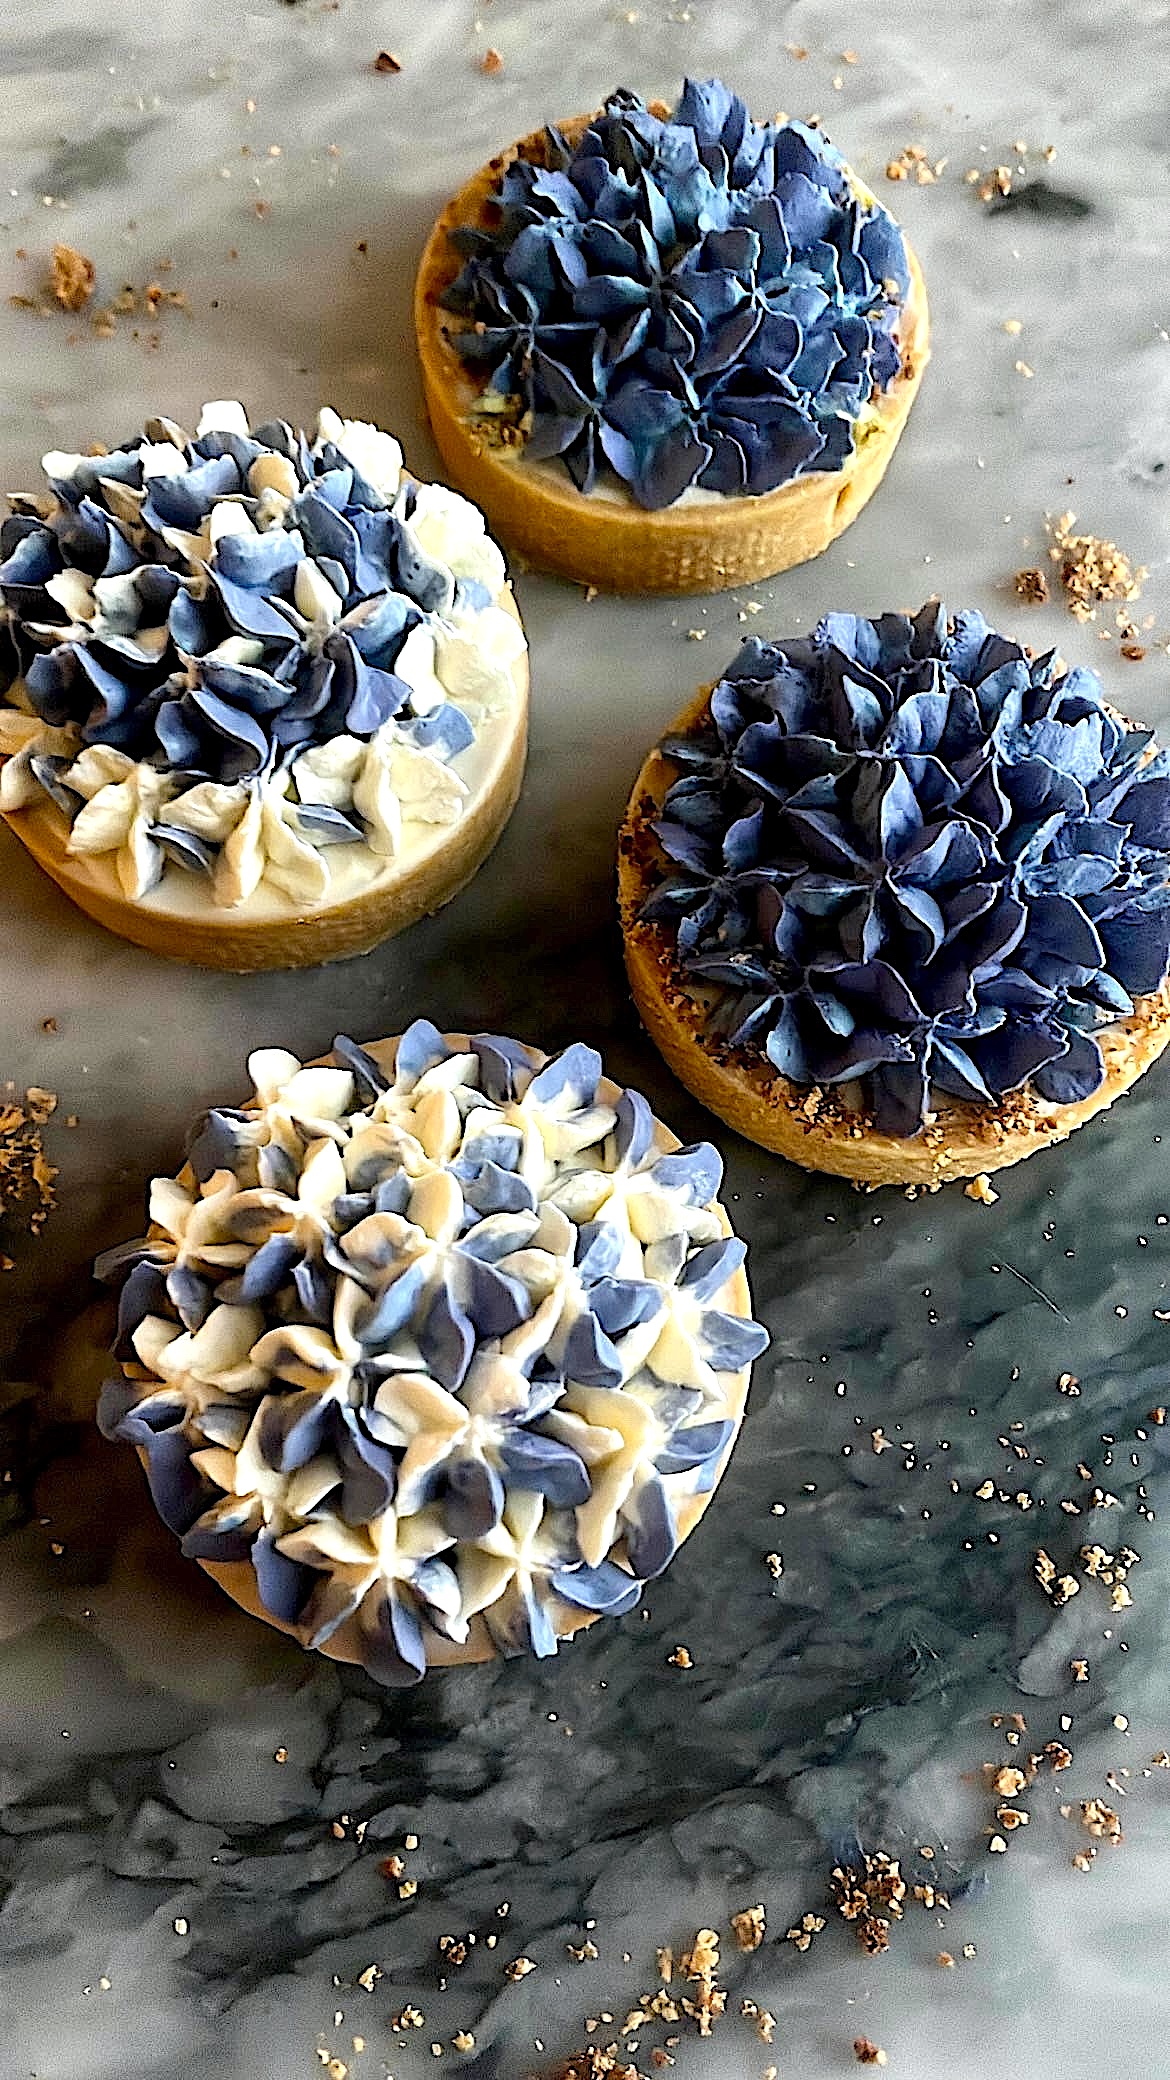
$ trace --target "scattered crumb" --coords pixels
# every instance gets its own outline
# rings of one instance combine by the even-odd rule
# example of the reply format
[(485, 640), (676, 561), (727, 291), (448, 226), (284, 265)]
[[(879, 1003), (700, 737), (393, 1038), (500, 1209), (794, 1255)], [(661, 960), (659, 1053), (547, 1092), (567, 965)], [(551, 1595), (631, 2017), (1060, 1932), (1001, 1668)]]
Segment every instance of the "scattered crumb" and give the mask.
[(859, 2064), (883, 2067), (888, 2063), (886, 2051), (867, 2037), (862, 2036), (855, 2039), (853, 2045), (854, 2055)]
[(694, 1664), (690, 1651), (686, 1646), (679, 1644), (675, 1649), (672, 1654), (667, 1657), (668, 1664), (686, 1670), (693, 1668)]
[(750, 1953), (759, 1948), (766, 1934), (766, 1917), (764, 1905), (759, 1904), (732, 1914), (729, 1920), (741, 1952)]
[(895, 158), (888, 161), (885, 170), (886, 178), (893, 182), (897, 182), (912, 179), (919, 185), (931, 185), (937, 181), (948, 163), (945, 157), (933, 162), (929, 161), (924, 146), (914, 144), (906, 146)]
[(504, 61), (499, 51), (493, 47), (489, 47), (484, 53), (480, 61), (480, 70), (486, 74), (491, 75), (497, 74), (504, 69)]
[(1030, 378), (1034, 376), (1035, 371), (1030, 365), (1021, 359), (1017, 359), (1014, 365), (1016, 373), (1025, 378)]
[(965, 175), (966, 184), (976, 187), (978, 199), (987, 205), (1000, 197), (1006, 197), (1012, 193), (1013, 178), (1011, 168), (1002, 164), (985, 171), (977, 167), (968, 169)]
[(823, 1930), (826, 1924), (825, 1917), (811, 1913), (805, 1913), (797, 1924), (786, 1930), (786, 1940), (791, 1943), (797, 1951), (804, 1953), (810, 1948), (815, 1936)]
[(1131, 601), (1139, 596), (1148, 573), (1144, 567), (1136, 566), (1114, 542), (1087, 534), (1073, 534), (1075, 514), (1069, 511), (1046, 523), (1050, 541), (1049, 557), (1057, 567), (1069, 610), (1078, 620), (1094, 620), (1099, 604), (1121, 600)]
[(982, 1172), (967, 1181), (964, 1187), (965, 1196), (981, 1204), (990, 1205), (998, 1203), (999, 1195), (992, 1186), (988, 1172)]
[(476, 2040), (472, 2032), (461, 2030), (456, 2033), (452, 2039), (453, 2048), (461, 2052), (466, 2052), (474, 2049)]
[[(23, 1104), (17, 1100), (14, 1085), (0, 1088), (0, 1225), (14, 1220), (29, 1235), (38, 1236), (55, 1202), (54, 1184), (59, 1172), (46, 1156), (40, 1130), (57, 1108), (57, 1094), (33, 1085), (27, 1089)], [(0, 1270), (11, 1268), (11, 1258), (0, 1253)]]
[(535, 1960), (523, 1955), (516, 1958), (504, 1967), (506, 1977), (513, 1982), (518, 1982), (537, 1969)]
[(1119, 1843), (1123, 1838), (1118, 1812), (1096, 1797), (1081, 1801), (1080, 1809), (1082, 1825), (1091, 1836), (1115, 1844)]
[(379, 51), (373, 62), (373, 68), (376, 72), (384, 74), (399, 74), (403, 69), (402, 62), (396, 54), (386, 49)]
[(1002, 330), (1010, 336), (1016, 336), (1020, 334), (1023, 328), (1022, 321), (1017, 318), (1008, 318), (1003, 321)]
[(947, 1969), (954, 1969), (956, 1961), (952, 1953), (944, 1950), (937, 1953), (936, 1963), (939, 1967)]
[(60, 307), (69, 312), (79, 312), (88, 304), (93, 295), (96, 281), (96, 268), (92, 260), (74, 248), (59, 242), (52, 250), (49, 287), (54, 298)]

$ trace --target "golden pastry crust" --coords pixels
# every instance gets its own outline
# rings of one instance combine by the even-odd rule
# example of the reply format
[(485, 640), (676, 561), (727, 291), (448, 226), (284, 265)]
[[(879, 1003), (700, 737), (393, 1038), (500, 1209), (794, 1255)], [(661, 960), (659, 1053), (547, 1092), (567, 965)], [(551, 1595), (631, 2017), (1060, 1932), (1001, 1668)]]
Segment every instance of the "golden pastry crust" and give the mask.
[[(1155, 995), (1141, 1000), (1133, 1016), (1108, 1026), (1096, 1035), (1107, 1067), (1103, 1083), (1090, 1097), (1068, 1106), (1050, 1105), (1029, 1091), (1010, 1093), (997, 1107), (943, 1099), (932, 1124), (911, 1141), (879, 1133), (861, 1112), (850, 1112), (830, 1090), (808, 1090), (779, 1075), (762, 1053), (714, 1043), (706, 1031), (706, 1010), (715, 995), (680, 970), (671, 934), (639, 917), (643, 904), (660, 877), (664, 856), (651, 827), (678, 769), (655, 748), (643, 764), (629, 801), (618, 844), (618, 894), (626, 964), (633, 998), (648, 1032), (676, 1076), (698, 1100), (744, 1137), (808, 1169), (830, 1172), (869, 1185), (894, 1184), (928, 1186), (999, 1170), (1062, 1140), (1113, 1103), (1155, 1062), (1170, 1042), (1170, 981)], [(668, 734), (693, 730), (707, 710), (710, 688), (705, 688), (677, 717)]]
[[(201, 1559), (197, 1563), (239, 1607), (304, 1645), (296, 1627), (273, 1617), (260, 1601), (254, 1568), (247, 1561), (217, 1562)], [(678, 1512), (679, 1545), (694, 1531), (724, 1473), (741, 1429), (751, 1374), (750, 1366), (728, 1379), (727, 1409), (735, 1423), (708, 1491), (688, 1498)], [(481, 1614), (472, 1619), (467, 1641), (459, 1643), (428, 1633), (428, 1666), (487, 1662), (499, 1654)], [(351, 1618), (316, 1651), (341, 1662), (361, 1666), (360, 1635), (356, 1618)], [(725, 1312), (750, 1320), (753, 1306), (746, 1271), (742, 1266), (729, 1280), (722, 1305)], [(558, 1637), (567, 1639), (605, 1614), (566, 1607), (558, 1621)], [(384, 1069), (392, 1073), (399, 1040), (395, 1038), (362, 1043)], [(662, 1154), (672, 1152), (681, 1146), (679, 1139), (656, 1119), (654, 1144)], [(605, 1076), (598, 1083), (598, 1099), (616, 1104), (621, 1088)], [(715, 1207), (724, 1235), (735, 1232), (721, 1202)], [(451, 1033), (444, 1038), (457, 1047), (466, 1046), (468, 1035)], [(193, 1174), (186, 1164), (178, 1175), (181, 1183), (193, 1184)], [(534, 1048), (531, 1052), (538, 1066), (548, 1058)], [(145, 1471), (148, 1462), (140, 1447), (137, 1453)], [(152, 1226), (150, 1236), (161, 1236), (162, 1231)], [(126, 1367), (147, 1377), (144, 1368)], [(332, 1058), (326, 1056), (310, 1066), (318, 1066)]]
[[(880, 484), (906, 421), (929, 357), (929, 318), (925, 285), (917, 258), (906, 245), (912, 285), (898, 334), (902, 367), (888, 390), (877, 396), (854, 453), (840, 471), (814, 473), (757, 496), (716, 496), (649, 513), (627, 496), (581, 495), (557, 465), (524, 463), (523, 447), (492, 441), (490, 422), (469, 417), (479, 392), (450, 337), (457, 325), (439, 301), (462, 265), (448, 235), (456, 227), (488, 222), (492, 193), (506, 168), (516, 157), (540, 157), (544, 135), (535, 132), (492, 159), (448, 203), (432, 229), (420, 263), (415, 290), (415, 322), (427, 409), (444, 466), (453, 483), (484, 510), (494, 531), (529, 562), (585, 584), (619, 592), (712, 592), (767, 577), (818, 556), (849, 525)], [(573, 143), (592, 118), (580, 117), (560, 128)], [(854, 192), (872, 202), (870, 191), (850, 172)]]
[[(457, 824), (434, 827), (429, 841), (404, 862), (388, 860), (368, 882), (322, 903), (298, 909), (291, 898), (251, 898), (237, 909), (216, 907), (193, 876), (172, 872), (144, 898), (134, 900), (122, 891), (111, 855), (72, 856), (66, 851), (67, 826), (48, 798), (3, 818), (34, 859), (75, 904), (111, 932), (163, 957), (230, 972), (297, 969), (357, 956), (445, 905), (469, 882), (499, 838), (517, 801), (525, 768), (529, 683), (527, 652), (512, 666), (517, 696), (508, 724)], [(520, 621), (510, 584), (498, 604)]]

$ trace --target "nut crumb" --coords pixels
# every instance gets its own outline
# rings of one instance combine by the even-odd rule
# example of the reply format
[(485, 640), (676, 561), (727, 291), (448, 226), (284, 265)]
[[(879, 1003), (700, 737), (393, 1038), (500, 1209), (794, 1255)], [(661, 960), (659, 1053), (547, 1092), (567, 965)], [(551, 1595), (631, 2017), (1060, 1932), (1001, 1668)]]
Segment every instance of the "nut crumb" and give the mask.
[(1112, 541), (1086, 534), (1073, 534), (1075, 514), (1067, 512), (1045, 523), (1050, 539), (1050, 560), (1057, 565), (1069, 610), (1078, 620), (1094, 620), (1097, 607), (1104, 603), (1139, 598), (1148, 571), (1136, 565)]
[(93, 296), (96, 280), (96, 269), (93, 261), (76, 249), (62, 243), (54, 245), (51, 257), (51, 272), (48, 286), (55, 300), (62, 309), (75, 313), (84, 309)]
[(499, 51), (493, 47), (489, 47), (484, 53), (480, 61), (480, 70), (486, 74), (491, 75), (499, 74), (504, 68), (504, 61)]
[(867, 2037), (861, 2036), (854, 2040), (853, 2047), (854, 2056), (858, 2063), (865, 2065), (875, 2065), (883, 2068), (888, 2062), (886, 2051)]
[(668, 1664), (686, 1670), (693, 1668), (695, 1664), (688, 1648), (680, 1644), (675, 1649), (672, 1654), (667, 1657)]
[(518, 1982), (533, 1972), (537, 1969), (536, 1962), (529, 1957), (522, 1955), (509, 1962), (504, 1968), (506, 1977), (513, 1982)]
[(753, 1952), (760, 1947), (766, 1932), (766, 1914), (763, 1904), (757, 1904), (730, 1915), (730, 1921), (739, 1949), (745, 1953)]
[(991, 1205), (998, 1202), (999, 1194), (993, 1187), (988, 1172), (982, 1172), (967, 1181), (964, 1187), (965, 1196), (972, 1200), (985, 1205)]
[(387, 49), (381, 49), (373, 61), (373, 68), (376, 72), (384, 74), (399, 74), (403, 69), (402, 62), (396, 54)]

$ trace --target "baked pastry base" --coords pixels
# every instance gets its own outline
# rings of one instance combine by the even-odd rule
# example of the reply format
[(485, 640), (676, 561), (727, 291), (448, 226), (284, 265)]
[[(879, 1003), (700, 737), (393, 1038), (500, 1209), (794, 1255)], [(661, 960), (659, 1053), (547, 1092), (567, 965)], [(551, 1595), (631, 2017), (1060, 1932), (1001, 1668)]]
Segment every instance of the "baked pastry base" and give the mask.
[[(698, 494), (661, 511), (645, 511), (622, 489), (579, 494), (558, 463), (525, 463), (522, 444), (503, 444), (489, 416), (473, 416), (480, 393), (450, 337), (459, 325), (439, 301), (462, 264), (448, 235), (455, 227), (489, 222), (492, 194), (504, 170), (516, 157), (540, 157), (544, 134), (535, 132), (489, 162), (448, 203), (432, 229), (420, 263), (415, 290), (415, 322), (427, 409), (446, 472), (454, 484), (485, 511), (493, 531), (531, 564), (613, 592), (711, 592), (759, 580), (818, 556), (847, 527), (879, 486), (908, 416), (929, 356), (929, 319), (925, 285), (917, 259), (907, 245), (912, 287), (898, 334), (903, 366), (888, 390), (876, 397), (859, 444), (841, 471), (809, 474), (762, 495)], [(572, 143), (592, 118), (582, 116), (560, 127)], [(869, 197), (863, 183), (849, 175), (858, 194)]]
[[(239, 1607), (307, 1647), (307, 1642), (298, 1628), (273, 1617), (261, 1602), (254, 1570), (248, 1561), (222, 1562), (199, 1560), (198, 1564)], [(678, 1514), (679, 1544), (689, 1537), (705, 1511), (725, 1471), (741, 1427), (751, 1374), (750, 1366), (730, 1379), (727, 1407), (735, 1425), (721, 1458), (710, 1491), (687, 1498)], [(490, 1661), (500, 1655), (481, 1614), (471, 1621), (468, 1639), (461, 1644), (427, 1630), (428, 1666), (445, 1666)], [(317, 1650), (335, 1661), (364, 1666), (360, 1630), (355, 1613)], [(748, 1319), (751, 1314), (751, 1298), (746, 1271), (741, 1267), (728, 1283), (725, 1311)], [(558, 1638), (567, 1639), (605, 1615), (565, 1606), (558, 1622)], [(386, 1071), (393, 1072), (398, 1038), (362, 1043)], [(672, 1152), (682, 1146), (676, 1136), (655, 1120), (655, 1145), (662, 1154)], [(615, 1104), (621, 1088), (604, 1076), (598, 1084), (598, 1099)], [(716, 1208), (724, 1235), (730, 1236), (734, 1231), (721, 1203)], [(467, 1034), (444, 1036), (458, 1046), (467, 1044)], [(192, 1183), (192, 1172), (184, 1165), (179, 1181)], [(538, 1067), (548, 1058), (533, 1049)], [(140, 1447), (137, 1453), (145, 1470), (146, 1458)]]
[[(674, 1073), (699, 1101), (744, 1137), (808, 1169), (828, 1172), (871, 1186), (886, 1184), (931, 1186), (998, 1170), (1065, 1139), (1128, 1090), (1170, 1044), (1170, 980), (1156, 995), (1140, 1000), (1134, 1015), (1096, 1034), (1107, 1067), (1103, 1082), (1089, 1098), (1064, 1106), (1047, 1103), (1028, 1090), (1008, 1094), (997, 1107), (942, 1099), (932, 1123), (911, 1141), (880, 1133), (860, 1110), (850, 1111), (833, 1090), (809, 1089), (781, 1076), (759, 1050), (732, 1048), (706, 1032), (706, 1014), (719, 993), (689, 978), (677, 963), (674, 939), (660, 926), (640, 920), (641, 907), (660, 879), (665, 857), (651, 828), (678, 768), (655, 748), (639, 771), (618, 840), (618, 893), (626, 965), (633, 997), (646, 1029)], [(710, 689), (704, 689), (675, 720), (668, 735), (693, 729), (707, 709)]]
[[(331, 867), (340, 884), (323, 903), (300, 908), (290, 898), (262, 887), (236, 909), (215, 906), (202, 878), (176, 870), (166, 872), (158, 886), (141, 899), (128, 898), (120, 886), (112, 854), (73, 856), (66, 851), (67, 825), (49, 798), (3, 818), (37, 863), (84, 912), (115, 934), (166, 958), (231, 972), (298, 969), (357, 956), (448, 903), (471, 879), (503, 831), (518, 798), (525, 767), (529, 681), (526, 652), (512, 666), (518, 697), (507, 723), (479, 762), (474, 789), (456, 825), (426, 826), (405, 857), (379, 863), (372, 874), (344, 869), (337, 855), (357, 848), (333, 848)], [(519, 620), (510, 585), (498, 603)]]

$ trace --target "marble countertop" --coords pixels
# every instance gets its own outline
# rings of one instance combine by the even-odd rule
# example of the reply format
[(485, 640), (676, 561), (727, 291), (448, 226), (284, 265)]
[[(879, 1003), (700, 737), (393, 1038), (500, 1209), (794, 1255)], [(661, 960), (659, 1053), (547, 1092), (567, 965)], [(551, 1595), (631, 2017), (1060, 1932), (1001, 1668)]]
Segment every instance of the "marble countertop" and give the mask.
[[(86, 1280), (93, 1250), (137, 1229), (143, 1189), (203, 1102), (241, 1090), (247, 1049), (268, 1040), (319, 1053), (340, 1023), (360, 1037), (396, 1032), (413, 1014), (555, 1044), (587, 1036), (686, 1138), (710, 1127), (642, 1037), (623, 986), (611, 891), (615, 823), (646, 744), (746, 632), (800, 632), (824, 610), (915, 606), (934, 590), (1100, 669), (1120, 706), (1167, 725), (1170, 374), (1165, 117), (1170, 8), (1030, 0), (993, 16), (973, 0), (877, 0), (851, 13), (815, 0), (765, 9), (735, 0), (447, 0), (222, 1), (49, 0), (9, 21), (0, 50), (2, 477), (26, 487), (44, 450), (126, 437), (150, 409), (190, 422), (208, 395), (303, 418), (322, 400), (396, 428), (420, 474), (431, 469), (408, 324), (412, 266), (438, 205), (496, 146), (621, 84), (672, 95), (683, 73), (724, 72), (762, 112), (815, 113), (907, 225), (931, 283), (936, 357), (883, 492), (825, 559), (748, 593), (698, 603), (604, 598), (522, 572), (516, 586), (533, 645), (533, 749), (522, 802), (498, 851), (452, 908), (356, 964), (295, 977), (222, 977), (164, 965), (90, 926), (0, 831), (6, 902), (0, 1076), (60, 1093), (49, 1137), (63, 1203), (0, 1283), (0, 2068), (4, 2080), (290, 2080), (315, 2074), (520, 2080), (617, 2033), (636, 1997), (656, 1985), (655, 1948), (721, 1929), (728, 2009), (708, 2041), (679, 2023), (679, 2076), (845, 2075), (858, 2036), (882, 2045), (896, 2080), (1105, 2080), (1167, 2074), (1170, 1775), (1150, 1760), (1170, 1742), (1168, 1427), (1146, 1420), (1166, 1395), (1170, 1226), (1165, 1069), (1075, 1143), (1006, 1174), (993, 1209), (951, 1192), (914, 1202), (805, 1177), (716, 1129), (773, 1352), (757, 1368), (747, 1428), (714, 1508), (639, 1615), (595, 1630), (550, 1663), (451, 1672), (399, 1696), (310, 1658), (225, 1603), (154, 1522), (131, 1456), (101, 1444), (90, 1425), (105, 1317)], [(1062, 610), (1019, 605), (1012, 573), (1044, 559), (1043, 514), (1066, 508), (1150, 569), (1138, 614), (1156, 617), (1140, 662)], [(112, 335), (6, 302), (34, 290), (58, 238), (94, 257), (102, 297), (157, 282), (183, 303), (117, 319)], [(912, 1889), (885, 1955), (868, 1955), (827, 1901), (832, 1865), (895, 1855)], [(1055, 1611), (1032, 1578), (1037, 1547), (1067, 1569), (1085, 1543), (1140, 1552), (1121, 1612), (1099, 1580)], [(1009, 1765), (1055, 1740), (1074, 1757), (1027, 1792), (1028, 1825), (1006, 1832), (984, 1764)], [(989, 212), (964, 172), (1019, 159), (1029, 146), (1011, 207)], [(726, 1918), (762, 1901), (769, 1939), (741, 1956)], [(913, 143), (939, 178), (886, 186), (885, 163)], [(1120, 1845), (1084, 1830), (1080, 1802), (1100, 1798), (1121, 1816)], [(411, 1833), (411, 1899), (380, 1868)], [(439, 1937), (479, 1938), (443, 1987)], [(805, 1953), (783, 1937), (805, 1911), (828, 1919)], [(745, 1998), (776, 2015), (771, 2047), (741, 2012)], [(671, 2025), (634, 2031), (642, 2071)], [(502, 1967), (523, 1953), (538, 1969), (513, 1984)]]

